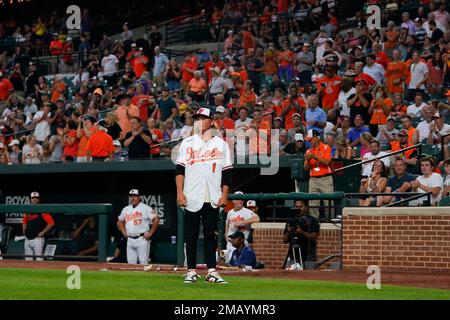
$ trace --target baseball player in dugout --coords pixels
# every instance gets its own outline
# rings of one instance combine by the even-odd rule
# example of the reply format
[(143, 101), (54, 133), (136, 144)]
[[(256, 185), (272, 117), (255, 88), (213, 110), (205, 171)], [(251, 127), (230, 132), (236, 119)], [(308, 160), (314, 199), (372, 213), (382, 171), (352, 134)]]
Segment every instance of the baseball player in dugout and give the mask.
[(203, 224), (204, 246), (204, 253), (208, 271), (206, 278), (207, 282), (223, 284), (227, 283), (218, 273), (215, 268), (216, 264), (217, 233), (218, 219), (220, 208), (224, 208), (227, 202), (229, 189), (232, 177), (232, 164), (230, 148), (224, 140), (214, 135), (212, 128), (213, 115), (210, 109), (202, 108), (194, 116), (194, 135), (184, 140), (179, 148), (176, 172), (177, 200), (179, 206), (185, 209), (185, 232), (188, 272), (185, 277), (184, 282), (189, 284), (194, 283), (198, 280), (199, 276), (196, 271), (197, 241), (199, 235), (200, 219)]
[[(37, 261), (43, 261), (42, 257), (44, 252), (45, 242), (45, 236), (48, 234), (55, 224), (52, 216), (48, 213), (44, 213), (40, 214), (25, 214), (23, 220), (23, 233), (25, 236), (24, 251), (26, 256), (25, 260), (33, 260), (35, 257)], [(31, 192), (31, 204), (36, 205), (40, 203), (40, 196), (38, 192)]]
[[(304, 170), (310, 173), (309, 186), (309, 193), (330, 193), (334, 192), (332, 172), (330, 165), (332, 160), (330, 147), (322, 142), (320, 133), (315, 130), (309, 130), (305, 140), (310, 142), (311, 148), (305, 153)], [(318, 219), (319, 217), (319, 209), (320, 201), (310, 201), (311, 208), (310, 211), (311, 215)], [(329, 215), (331, 215), (330, 211)]]
[[(129, 264), (136, 264), (147, 265), (149, 261), (151, 239), (158, 229), (160, 221), (156, 211), (150, 207), (141, 202), (141, 195), (139, 191), (134, 189), (129, 192), (129, 195), (131, 204), (123, 209), (118, 219), (118, 228), (127, 240), (127, 260)], [(150, 225), (152, 226), (150, 230)]]

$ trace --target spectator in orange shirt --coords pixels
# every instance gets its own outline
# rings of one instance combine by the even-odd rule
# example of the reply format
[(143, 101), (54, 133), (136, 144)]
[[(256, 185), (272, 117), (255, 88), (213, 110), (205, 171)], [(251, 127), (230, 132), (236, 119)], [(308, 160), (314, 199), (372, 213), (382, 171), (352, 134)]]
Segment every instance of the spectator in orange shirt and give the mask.
[(53, 73), (59, 72), (58, 71), (58, 67), (60, 56), (62, 52), (63, 48), (63, 44), (59, 37), (58, 33), (54, 33), (53, 35), (53, 39), (50, 43), (49, 48), (50, 54), (52, 55), (51, 64), (51, 69)]
[(87, 159), (87, 149), (86, 149), (89, 138), (97, 131), (94, 125), (96, 121), (96, 119), (92, 117), (88, 117), (80, 119), (77, 129), (78, 149), (76, 159), (77, 163), (84, 163), (88, 162)]
[(267, 121), (263, 120), (262, 113), (260, 109), (255, 109), (253, 113), (253, 119), (250, 124), (250, 129), (246, 133), (249, 138), (249, 155), (267, 155), (270, 148), (270, 135), (271, 125)]
[[(285, 122), (285, 129), (288, 130), (294, 128), (294, 125), (292, 119), (294, 114), (304, 115), (305, 111), (305, 106), (306, 106), (305, 102), (302, 97), (298, 93), (298, 87), (293, 84), (290, 88), (290, 96), (282, 103), (281, 110), (281, 118), (283, 118)], [(304, 116), (301, 117), (304, 119)]]
[(66, 86), (61, 76), (57, 75), (56, 77), (55, 75), (52, 91), (51, 101), (54, 105), (59, 100), (57, 99), (63, 98), (66, 90)]
[(9, 98), (10, 94), (14, 91), (14, 87), (10, 81), (4, 77), (3, 73), (0, 70), (0, 101), (5, 101)]
[(387, 66), (390, 62), (390, 60), (386, 53), (382, 51), (379, 43), (377, 42), (373, 42), (372, 47), (372, 52), (376, 57), (376, 63), (377, 63), (383, 66), (383, 67), (385, 70)]
[(187, 87), (187, 91), (189, 96), (195, 101), (199, 102), (203, 102), (204, 100), (204, 95), (206, 91), (207, 87), (206, 81), (202, 78), (201, 77), (201, 72), (199, 71), (195, 71), (194, 74), (194, 78), (190, 80), (190, 81)]
[(63, 140), (64, 150), (63, 149), (64, 162), (75, 162), (77, 156), (78, 148), (77, 130), (78, 126), (76, 122), (72, 120), (70, 120), (67, 124), (66, 128), (64, 130), (64, 136)]
[(386, 70), (385, 77), (386, 75), (386, 81), (387, 89), (388, 93), (392, 94), (397, 93), (404, 93), (404, 83), (408, 76), (409, 71), (406, 63), (400, 60), (401, 56), (401, 52), (398, 50), (393, 50), (393, 61), (388, 64)]
[(189, 83), (194, 76), (194, 72), (198, 69), (198, 62), (196, 56), (191, 52), (189, 52), (185, 57), (181, 68), (182, 76), (182, 81), (183, 91), (187, 93), (187, 87)]
[(131, 100), (129, 95), (125, 94), (117, 98), (119, 99), (120, 107), (116, 111), (116, 115), (118, 119), (119, 124), (122, 130), (119, 140), (123, 140), (126, 134), (131, 131), (130, 119), (134, 117), (140, 117), (140, 109), (136, 106), (131, 104)]
[(159, 158), (161, 154), (161, 147), (155, 147), (155, 146), (164, 142), (164, 140), (162, 132), (156, 126), (156, 120), (152, 118), (147, 119), (147, 129), (150, 133), (153, 141), (151, 145), (150, 146), (150, 153), (152, 158)]
[(278, 72), (280, 79), (288, 83), (290, 83), (294, 77), (294, 72), (293, 63), (295, 56), (294, 51), (290, 50), (289, 45), (287, 40), (286, 40), (282, 42), (282, 51), (278, 53), (279, 67)]
[(242, 93), (241, 94), (239, 101), (239, 107), (249, 107), (250, 104), (250, 108), (256, 104), (256, 101), (257, 97), (253, 90), (253, 84), (250, 80), (246, 80), (244, 84), (244, 89)]
[(252, 48), (254, 49), (256, 45), (256, 41), (255, 41), (254, 37), (251, 32), (251, 27), (247, 27), (247, 29), (242, 29), (241, 33), (242, 35), (242, 45), (241, 45), (244, 50), (247, 51)]
[(73, 66), (74, 66), (72, 54), (73, 54), (74, 50), (72, 39), (71, 37), (68, 37), (65, 42), (63, 46), (62, 51), (63, 60), (65, 68), (64, 72), (73, 72)]
[(366, 91), (370, 91), (377, 83), (375, 79), (366, 73), (363, 72), (364, 64), (364, 63), (359, 61), (355, 63), (355, 71), (357, 75), (354, 79), (355, 84), (356, 83), (362, 80), (365, 82), (365, 89)]
[(97, 130), (90, 138), (88, 141), (86, 149), (87, 149), (87, 158), (88, 162), (102, 162), (111, 161), (114, 153), (114, 147), (112, 138), (106, 132), (106, 123), (104, 120), (100, 120), (95, 126)]
[(137, 78), (141, 78), (142, 74), (147, 70), (149, 59), (148, 57), (144, 55), (143, 48), (139, 48), (138, 52), (136, 52), (133, 67), (134, 72)]
[(402, 118), (402, 129), (406, 130), (408, 134), (408, 143), (411, 145), (417, 145), (419, 142), (419, 132), (414, 128), (412, 124), (412, 120), (411, 116), (407, 115)]
[(225, 66), (223, 62), (221, 61), (219, 61), (219, 57), (217, 52), (213, 52), (215, 53), (211, 53), (212, 59), (205, 63), (204, 67), (204, 71), (206, 78), (205, 80), (208, 84), (212, 78), (212, 72), (217, 66), (220, 70), (219, 75), (224, 68)]
[(318, 94), (321, 98), (322, 102), (322, 109), (326, 112), (334, 108), (336, 102), (339, 96), (341, 88), (341, 77), (337, 76), (336, 71), (336, 67), (332, 66), (325, 66), (325, 77), (319, 80), (317, 84), (317, 90)]
[(378, 136), (379, 126), (383, 126), (387, 125), (387, 119), (392, 109), (393, 102), (388, 96), (388, 94), (384, 86), (377, 86), (375, 90), (375, 98), (371, 102), (368, 112), (371, 117), (369, 128), (371, 133), (373, 137)]
[(215, 114), (214, 127), (218, 130), (222, 131), (227, 130), (232, 130), (234, 133), (235, 125), (235, 124), (233, 120), (229, 118), (225, 108), (222, 106), (217, 106), (216, 109)]

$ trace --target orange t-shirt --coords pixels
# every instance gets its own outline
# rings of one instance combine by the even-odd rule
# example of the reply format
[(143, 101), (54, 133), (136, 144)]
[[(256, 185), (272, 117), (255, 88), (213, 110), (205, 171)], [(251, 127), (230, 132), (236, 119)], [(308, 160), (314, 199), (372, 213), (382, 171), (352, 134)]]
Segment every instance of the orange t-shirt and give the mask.
[(251, 32), (247, 31), (243, 31), (243, 49), (247, 50), (251, 48), (254, 48), (253, 36), (252, 36)]
[[(412, 146), (409, 142), (406, 146), (401, 146), (399, 141), (392, 141), (391, 144), (391, 151), (395, 152), (409, 147)], [(411, 159), (411, 156), (416, 149), (412, 149), (407, 151), (406, 150), (403, 154), (403, 157), (405, 157), (407, 159)], [(395, 156), (401, 156), (402, 154), (398, 154)]]
[(52, 103), (56, 103), (60, 97), (62, 97), (66, 87), (65, 83), (62, 80), (55, 85), (54, 86), (52, 92), (51, 101)]
[(390, 93), (403, 93), (404, 89), (403, 90), (403, 85), (404, 81), (400, 81), (400, 83), (396, 85), (394, 84), (394, 80), (399, 79), (403, 77), (406, 79), (408, 76), (408, 68), (406, 63), (401, 61), (396, 61), (398, 62), (392, 62), (388, 64), (385, 74), (387, 82), (387, 91)]
[[(375, 107), (372, 114), (370, 122), (371, 125), (386, 125), (387, 123), (387, 117), (389, 113), (387, 115), (384, 111), (381, 104), (375, 100), (374, 100), (370, 103)], [(384, 100), (384, 104), (390, 108), (392, 108), (393, 103), (391, 99), (389, 98), (385, 98)]]
[(62, 51), (63, 47), (63, 43), (59, 40), (52, 40), (49, 47), (51, 55), (60, 55)]
[(411, 128), (407, 130), (408, 132), (408, 142), (412, 147), (413, 143), (413, 137), (416, 131), (416, 129), (415, 129), (411, 127)]
[(192, 78), (193, 80), (193, 73), (188, 72), (188, 71), (184, 69), (187, 68), (193, 71), (196, 71), (198, 67), (198, 65), (197, 58), (194, 56), (192, 56), (188, 62), (182, 64), (181, 72), (182, 74), (182, 79), (183, 81), (188, 83)]
[(75, 130), (71, 130), (68, 135), (68, 137), (73, 138), (75, 138), (75, 142), (71, 146), (67, 145), (64, 146), (64, 153), (63, 151), (64, 156), (69, 156), (76, 157), (77, 155), (78, 150), (77, 131)]
[(387, 49), (394, 49), (397, 45), (397, 41), (399, 33), (395, 31), (386, 31), (386, 35), (387, 35), (390, 37), (395, 37), (395, 40), (393, 41), (388, 40), (388, 38), (385, 42), (384, 47), (385, 51)]
[(116, 111), (116, 115), (118, 119), (119, 124), (122, 129), (120, 140), (124, 139), (126, 134), (131, 130), (130, 118), (133, 117), (139, 117), (140, 115), (140, 111), (138, 107), (134, 105), (130, 105), (128, 108), (125, 106), (120, 106)]
[(14, 90), (14, 86), (12, 84), (8, 79), (4, 78), (5, 79), (0, 80), (0, 101), (3, 101), (8, 99), (10, 95), (10, 93)]
[(86, 149), (91, 152), (91, 157), (107, 157), (114, 153), (114, 149), (112, 137), (102, 130), (98, 130), (88, 141)]
[[(81, 138), (79, 139), (78, 148), (77, 157), (86, 157), (87, 155), (87, 151), (86, 149), (89, 138), (86, 136), (83, 129), (83, 134)], [(96, 132), (96, 128), (95, 127), (91, 127), (93, 128), (87, 129), (90, 131), (92, 135)]]
[(194, 77), (189, 83), (190, 87), (190, 90), (195, 93), (199, 93), (201, 91), (206, 89), (207, 88), (206, 81), (203, 79), (196, 80)]
[(255, 104), (256, 102), (256, 95), (252, 90), (249, 94), (245, 93), (245, 92), (241, 94), (239, 101), (239, 105), (240, 107), (247, 106), (247, 104)]
[[(257, 128), (256, 136), (254, 137), (250, 137), (249, 144), (249, 153), (250, 155), (261, 154), (267, 155), (268, 154), (268, 150), (270, 150), (270, 134), (271, 126), (269, 122), (262, 120), (261, 123), (257, 124)], [(262, 138), (260, 135), (260, 130), (263, 131), (264, 129), (267, 138)], [(255, 124), (252, 120), (252, 125)], [(265, 139), (265, 141), (263, 140), (261, 139)]]
[(376, 55), (376, 63), (377, 63), (382, 65), (385, 70), (387, 66), (390, 62), (390, 60), (385, 52), (381, 51)]
[(338, 76), (336, 76), (332, 78), (323, 77), (325, 78), (320, 79), (317, 85), (318, 90), (324, 83), (326, 87), (323, 92), (322, 101), (322, 107), (324, 110), (328, 110), (334, 108), (334, 105), (338, 98), (340, 93), (341, 87), (341, 82), (342, 78)]
[[(286, 67), (292, 64), (293, 59), (294, 57), (294, 53), (290, 50), (285, 50), (287, 51), (283, 51), (278, 54), (279, 61), (279, 65), (282, 67)], [(291, 61), (288, 61), (288, 59), (291, 59)]]
[[(295, 128), (292, 120), (292, 116), (296, 113), (298, 113), (299, 112), (294, 109), (290, 109), (285, 116), (285, 124), (284, 128), (287, 130)], [(290, 107), (290, 99), (286, 99), (282, 104), (280, 114)], [(298, 97), (297, 100), (298, 105), (302, 108), (305, 109), (306, 104), (302, 97)], [(304, 114), (300, 111), (300, 115)]]
[(331, 148), (327, 145), (323, 143), (319, 143), (321, 144), (316, 148), (312, 148), (307, 151), (305, 155), (305, 160), (311, 168), (310, 173), (310, 177), (319, 177), (327, 175), (333, 173), (329, 165), (325, 165), (319, 162), (314, 159), (306, 160), (306, 158), (310, 153), (318, 157), (322, 158), (326, 160), (332, 160), (331, 152)]
[(207, 61), (204, 66), (204, 70), (206, 77), (206, 81), (209, 82), (212, 78), (212, 69), (213, 69), (218, 66), (221, 71), (224, 69), (224, 63), (221, 61), (215, 63), (212, 61)]
[[(163, 135), (161, 131), (157, 129), (151, 130), (152, 136), (153, 134), (157, 136), (159, 141), (162, 141), (163, 139)], [(161, 153), (161, 149), (160, 147), (150, 148), (150, 153), (153, 155), (160, 155)], [(159, 144), (159, 143), (154, 142), (150, 145), (153, 146)]]
[(148, 57), (144, 56), (143, 56), (139, 58), (135, 58), (133, 68), (137, 78), (140, 78), (145, 71), (146, 71), (149, 60)]

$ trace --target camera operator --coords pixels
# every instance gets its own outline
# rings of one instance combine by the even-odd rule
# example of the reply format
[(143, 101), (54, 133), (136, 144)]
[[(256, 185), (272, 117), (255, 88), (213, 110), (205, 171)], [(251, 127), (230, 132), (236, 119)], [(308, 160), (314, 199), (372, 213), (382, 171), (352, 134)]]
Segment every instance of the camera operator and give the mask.
[[(309, 208), (307, 202), (298, 200), (296, 201), (293, 209), (295, 212), (295, 216), (291, 219), (290, 219), (286, 225), (283, 236), (283, 242), (289, 245), (288, 257), (298, 263), (303, 262), (304, 270), (308, 266), (307, 262), (315, 262), (316, 258), (317, 239), (318, 239), (320, 232), (320, 225), (317, 219), (309, 214)], [(282, 268), (286, 268), (286, 264)], [(300, 251), (301, 253), (301, 261), (300, 258)]]

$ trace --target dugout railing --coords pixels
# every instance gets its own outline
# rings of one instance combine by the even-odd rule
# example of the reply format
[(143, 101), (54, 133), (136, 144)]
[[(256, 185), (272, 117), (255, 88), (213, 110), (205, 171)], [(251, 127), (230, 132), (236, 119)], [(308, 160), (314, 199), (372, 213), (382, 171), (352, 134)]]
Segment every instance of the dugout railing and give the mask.
[[(95, 258), (100, 262), (107, 262), (108, 238), (108, 227), (109, 215), (113, 213), (113, 205), (106, 203), (104, 204), (49, 204), (27, 205), (0, 205), (0, 215), (11, 213), (33, 213), (38, 214), (45, 213), (49, 213), (53, 215), (94, 215), (98, 216), (98, 239), (99, 243), (98, 250), (98, 255), (95, 257), (85, 257), (85, 259), (89, 259)], [(0, 256), (1, 257), (16, 258), (20, 257), (22, 258), (27, 256), (23, 255), (11, 255), (5, 254)], [(42, 256), (38, 258), (72, 258), (69, 256)], [(76, 259), (81, 259), (77, 255)]]

